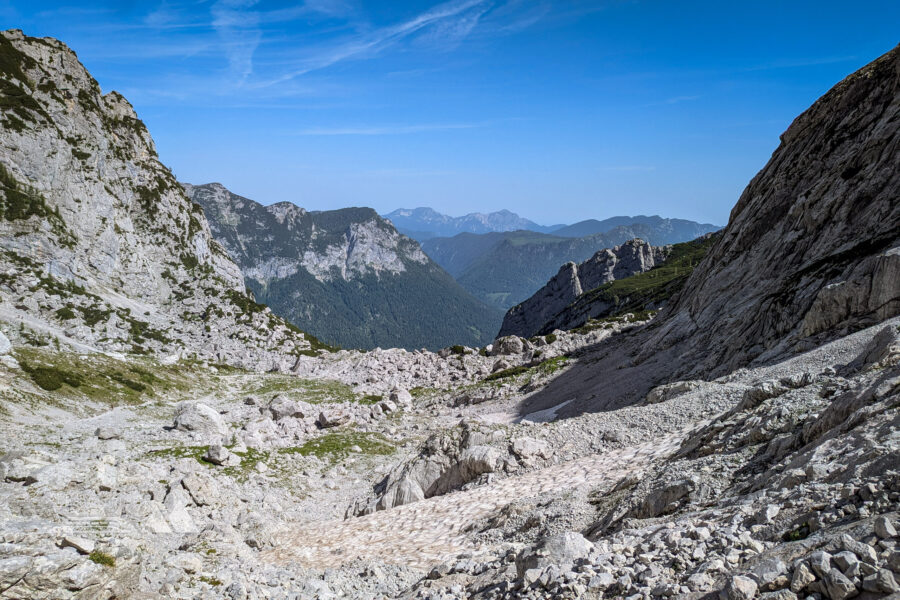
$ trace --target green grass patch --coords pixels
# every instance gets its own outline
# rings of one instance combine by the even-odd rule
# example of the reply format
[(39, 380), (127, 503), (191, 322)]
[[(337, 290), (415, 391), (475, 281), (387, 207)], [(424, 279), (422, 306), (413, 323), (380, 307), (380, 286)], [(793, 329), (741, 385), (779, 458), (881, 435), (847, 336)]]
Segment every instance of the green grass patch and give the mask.
[(564, 368), (568, 365), (569, 358), (565, 356), (560, 356), (548, 359), (535, 366), (531, 367), (524, 365), (508, 368), (489, 375), (482, 380), (484, 382), (489, 382), (512, 378), (529, 373), (549, 375), (554, 373)]
[(552, 374), (557, 372), (568, 366), (569, 361), (570, 359), (566, 356), (559, 356), (545, 360), (535, 368), (544, 374)]
[(395, 452), (396, 448), (380, 434), (360, 432), (336, 432), (326, 434), (310, 440), (298, 447), (283, 448), (277, 452), (281, 454), (298, 454), (304, 456), (315, 456), (322, 459), (340, 460), (352, 454), (350, 449), (354, 446), (358, 446), (361, 450), (360, 454), (373, 455), (389, 455)]
[(205, 446), (175, 446), (168, 448), (156, 450), (152, 450), (148, 452), (148, 456), (173, 459), (192, 458), (201, 464), (210, 467), (214, 465), (202, 459), (209, 449), (208, 445)]
[(85, 324), (91, 327), (102, 321), (106, 321), (112, 313), (112, 310), (108, 310), (94, 307), (78, 307), (79, 312), (81, 312)]
[(70, 307), (66, 306), (59, 309), (55, 311), (56, 317), (63, 321), (72, 319), (76, 316), (74, 312)]
[(270, 395), (285, 394), (312, 404), (336, 402), (359, 402), (360, 398), (355, 394), (350, 386), (333, 380), (309, 380), (281, 374), (267, 374), (259, 381), (255, 381), (244, 389), (245, 394), (258, 395), (267, 399)]
[(199, 580), (212, 586), (215, 587), (221, 586), (223, 582), (215, 577), (205, 576), (199, 576)]
[(210, 389), (216, 380), (215, 375), (190, 363), (178, 363), (171, 365), (162, 365), (153, 359), (133, 356), (124, 361), (100, 354), (81, 355), (73, 352), (56, 351), (48, 348), (19, 347), (14, 350), (14, 355), (27, 375), (42, 389), (53, 394), (51, 400), (55, 402), (76, 400), (85, 398), (109, 405), (135, 404), (164, 392), (174, 393), (173, 401), (199, 389)]
[(116, 563), (115, 557), (99, 550), (93, 550), (88, 557), (91, 561), (97, 564), (108, 567), (114, 567)]
[(613, 306), (605, 317), (620, 316), (628, 312), (637, 313), (644, 312), (667, 301), (681, 290), (695, 268), (706, 255), (720, 235), (714, 234), (703, 238), (674, 245), (668, 258), (660, 265), (648, 271), (604, 284), (583, 294), (573, 305), (583, 305), (604, 302)]
[(20, 365), (24, 372), (28, 374), (32, 381), (41, 388), (47, 391), (55, 391), (61, 389), (64, 384), (74, 388), (80, 387), (83, 381), (79, 375), (54, 366), (37, 366), (21, 360)]
[[(596, 319), (590, 319), (583, 325), (572, 330), (574, 333), (585, 334), (600, 329), (612, 329), (617, 324), (646, 321), (652, 319), (659, 312), (655, 310), (644, 310), (640, 311), (635, 311), (621, 315)], [(627, 319), (627, 315), (633, 315)]]
[(409, 392), (412, 397), (417, 398), (425, 396), (435, 391), (435, 388), (417, 386), (410, 389)]
[(513, 367), (501, 370), (491, 374), (484, 378), (484, 382), (494, 381), (514, 377), (528, 372), (530, 368), (524, 365)]
[(259, 463), (268, 464), (271, 456), (269, 452), (258, 450), (253, 448), (249, 448), (244, 452), (234, 452), (235, 455), (239, 457), (241, 461), (239, 465), (224, 468), (222, 472), (240, 481), (245, 480), (250, 473), (256, 470)]

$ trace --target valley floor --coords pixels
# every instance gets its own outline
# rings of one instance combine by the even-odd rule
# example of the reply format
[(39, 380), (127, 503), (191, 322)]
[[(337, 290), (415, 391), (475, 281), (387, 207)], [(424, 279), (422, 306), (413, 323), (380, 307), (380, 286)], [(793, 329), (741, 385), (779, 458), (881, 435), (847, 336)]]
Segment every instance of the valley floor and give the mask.
[(341, 353), (299, 362), (296, 375), (261, 374), (206, 364), (104, 356), (18, 346), (0, 363), (0, 598), (316, 598), (713, 597), (721, 591), (729, 598), (873, 598), (900, 592), (900, 551), (896, 529), (900, 493), (900, 318), (779, 363), (739, 371), (717, 380), (681, 382), (655, 389), (642, 404), (552, 421), (559, 404), (521, 418), (522, 407), (560, 374), (590, 363), (595, 344), (634, 325), (619, 322), (583, 334), (563, 333), (552, 339), (501, 339), (489, 356), (467, 351)]

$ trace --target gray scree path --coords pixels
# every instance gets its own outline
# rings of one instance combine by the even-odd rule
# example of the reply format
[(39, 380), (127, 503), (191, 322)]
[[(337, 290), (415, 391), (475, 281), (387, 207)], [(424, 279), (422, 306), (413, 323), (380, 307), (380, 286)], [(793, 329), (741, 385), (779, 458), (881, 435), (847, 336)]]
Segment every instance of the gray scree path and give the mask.
[(469, 525), (492, 514), (518, 498), (557, 493), (583, 486), (594, 488), (604, 486), (611, 487), (624, 477), (637, 475), (651, 462), (668, 456), (678, 449), (683, 437), (673, 436), (630, 448), (591, 455), (465, 491), (456, 492), (346, 520), (293, 524), (275, 536), (275, 548), (264, 553), (264, 558), (277, 563), (297, 562), (311, 568), (334, 568), (355, 559), (374, 559), (425, 570), (465, 552), (477, 553), (480, 549), (464, 532)]

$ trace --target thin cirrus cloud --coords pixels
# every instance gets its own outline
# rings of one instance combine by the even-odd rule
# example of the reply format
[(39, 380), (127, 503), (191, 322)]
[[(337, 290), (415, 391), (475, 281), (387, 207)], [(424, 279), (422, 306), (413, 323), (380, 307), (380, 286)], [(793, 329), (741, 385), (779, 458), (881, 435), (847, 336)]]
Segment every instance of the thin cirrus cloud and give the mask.
[(213, 26), (222, 41), (232, 74), (238, 78), (238, 82), (244, 82), (253, 72), (253, 56), (263, 36), (258, 12), (245, 10), (257, 4), (258, 0), (221, 0), (212, 7)]
[[(452, 0), (438, 5), (412, 18), (393, 25), (386, 26), (344, 39), (335, 44), (320, 47), (305, 56), (298, 56), (294, 67), (275, 77), (259, 82), (258, 86), (265, 87), (279, 84), (348, 60), (361, 60), (371, 58), (403, 42), (414, 38), (430, 45), (441, 45), (450, 50), (473, 33), (493, 8), (493, 3), (483, 0)], [(533, 12), (529, 11), (530, 22), (536, 22)], [(493, 31), (500, 31), (499, 24), (492, 24)], [(510, 18), (522, 16), (514, 13)]]
[[(162, 70), (154, 70), (158, 86), (169, 80), (188, 64), (187, 60), (205, 61), (181, 94), (194, 90), (202, 96), (245, 93), (255, 97), (288, 94), (306, 74), (327, 69), (344, 62), (370, 60), (412, 47), (449, 52), (476, 35), (486, 40), (514, 33), (539, 21), (547, 14), (551, 5), (545, 0), (448, 0), (392, 23), (378, 24), (366, 19), (356, 0), (311, 0), (277, 8), (266, 8), (261, 0), (222, 0), (190, 2), (176, 0), (159, 3), (136, 20), (128, 18), (126, 9), (98, 9), (90, 25), (95, 31), (103, 31), (104, 44), (94, 40), (83, 41), (80, 46), (89, 48), (92, 59), (114, 64), (125, 61), (182, 58)], [(89, 18), (81, 13), (69, 15), (58, 7), (55, 18)], [(218, 68), (214, 61), (223, 61), (226, 68)]]

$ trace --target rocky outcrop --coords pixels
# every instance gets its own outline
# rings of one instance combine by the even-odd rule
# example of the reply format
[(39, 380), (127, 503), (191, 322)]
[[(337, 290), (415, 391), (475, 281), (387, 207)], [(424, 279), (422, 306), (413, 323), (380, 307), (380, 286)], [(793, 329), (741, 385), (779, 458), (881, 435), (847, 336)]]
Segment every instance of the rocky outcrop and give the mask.
[(184, 185), (189, 196), (202, 207), (209, 218), (213, 234), (242, 268), (248, 287), (263, 301), (304, 329), (331, 343), (346, 347), (365, 348), (383, 347), (438, 348), (455, 344), (482, 345), (490, 342), (500, 314), (475, 300), (424, 254), (418, 243), (402, 234), (370, 208), (356, 208), (310, 212), (284, 201), (267, 207), (233, 193), (220, 184)]
[(793, 122), (769, 162), (749, 184), (731, 214), (729, 223), (684, 285), (650, 325), (611, 348), (598, 346), (598, 360), (525, 403), (523, 413), (545, 408), (561, 397), (575, 397), (562, 414), (640, 401), (653, 386), (679, 380), (715, 378), (742, 366), (767, 363), (802, 351), (900, 313), (900, 279), (896, 270), (900, 264), (900, 186), (898, 128), (900, 121), (900, 47), (888, 53), (840, 82)]
[(564, 310), (586, 291), (591, 290), (605, 283), (646, 271), (661, 263), (671, 251), (671, 246), (654, 247), (639, 238), (614, 247), (601, 250), (579, 265), (570, 262), (562, 266), (555, 277), (528, 299), (507, 311), (498, 336), (515, 335), (528, 338), (536, 334), (554, 317)]
[(375, 497), (358, 499), (347, 509), (347, 516), (357, 516), (391, 508), (441, 495), (460, 488), (483, 475), (496, 472), (508, 465), (509, 455), (505, 448), (501, 450), (490, 444), (505, 441), (503, 435), (486, 435), (469, 423), (464, 423), (459, 427), (429, 437), (418, 454), (409, 461), (396, 465), (387, 476), (374, 486)]
[(15, 29), (0, 34), (0, 49), (4, 57), (0, 82), (4, 98), (0, 130), (0, 295), (3, 299), (0, 317), (27, 339), (55, 339), (87, 349), (190, 355), (257, 368), (288, 368), (294, 361), (290, 354), (309, 348), (310, 343), (246, 294), (240, 269), (214, 239), (201, 209), (189, 201), (171, 173), (159, 160), (152, 138), (125, 98), (115, 92), (104, 94), (70, 49), (51, 38), (30, 38)]
[(696, 224), (689, 228), (671, 226), (671, 219), (652, 219), (646, 222), (639, 218), (612, 218), (608, 223), (621, 223), (601, 232), (577, 237), (526, 231), (493, 232), (482, 234), (463, 233), (450, 238), (431, 238), (422, 243), (423, 250), (454, 277), (466, 289), (489, 304), (506, 310), (527, 299), (540, 289), (568, 261), (579, 263), (588, 260), (601, 248), (613, 248), (637, 237), (656, 246), (686, 242), (700, 235), (717, 230), (717, 226)]
[(688, 282), (680, 299), (660, 315), (664, 322), (647, 349), (677, 343), (690, 349), (692, 370), (714, 376), (755, 360), (766, 360), (783, 353), (808, 348), (838, 334), (856, 330), (900, 313), (900, 171), (896, 168), (900, 157), (900, 48), (896, 48), (839, 83), (792, 123), (770, 161), (742, 193), (722, 236)]
[(405, 272), (409, 263), (428, 264), (429, 260), (416, 243), (400, 235), (371, 209), (353, 208), (319, 212), (309, 212), (289, 202), (265, 206), (231, 192), (219, 183), (201, 185), (183, 184), (188, 196), (204, 209), (216, 238), (240, 264), (246, 277), (265, 289), (272, 280), (288, 278), (302, 268), (323, 284), (337, 279), (348, 281), (368, 275), (397, 274)]

